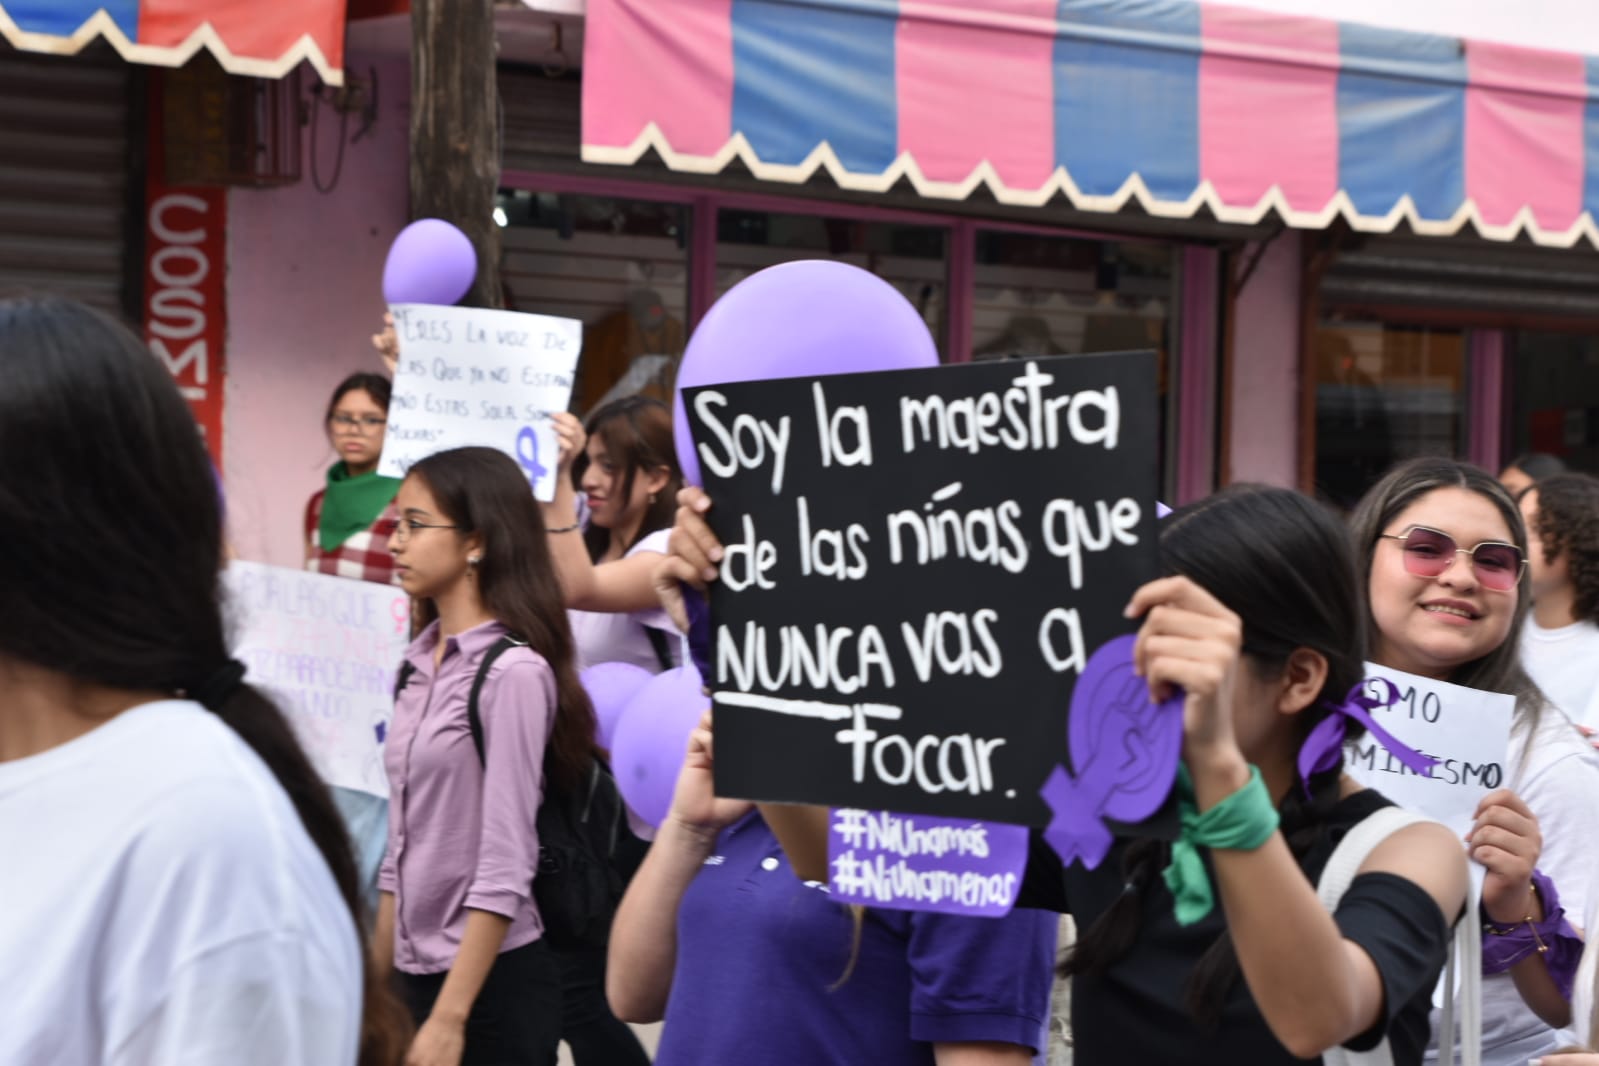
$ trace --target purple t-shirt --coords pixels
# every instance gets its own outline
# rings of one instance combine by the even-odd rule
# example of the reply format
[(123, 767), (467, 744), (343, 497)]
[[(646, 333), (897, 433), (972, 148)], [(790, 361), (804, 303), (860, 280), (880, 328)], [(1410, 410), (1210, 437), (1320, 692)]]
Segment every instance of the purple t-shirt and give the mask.
[(798, 880), (766, 824), (753, 814), (728, 829), (685, 894), (679, 913), (677, 961), (656, 1066), (698, 1066), (705, 1063), (760, 1063), (764, 1066), (933, 1066), (933, 1043), (995, 1040), (1037, 1049), (1048, 1012), (1057, 916), (1039, 911), (1018, 911), (997, 920), (875, 909), (866, 911), (857, 961), (849, 978), (840, 985), (850, 957), (854, 923), (849, 908), (834, 902), (821, 884)]

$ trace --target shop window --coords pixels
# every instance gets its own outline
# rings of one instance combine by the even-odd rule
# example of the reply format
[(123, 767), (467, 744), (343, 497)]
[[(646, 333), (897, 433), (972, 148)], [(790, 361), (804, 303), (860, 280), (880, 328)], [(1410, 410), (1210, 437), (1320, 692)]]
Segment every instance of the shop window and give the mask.
[(1599, 472), (1599, 339), (1591, 335), (1527, 331), (1516, 334), (1512, 354), (1512, 417), (1509, 458), (1528, 452), (1542, 452), (1560, 457), (1572, 468), (1588, 472)]
[(724, 210), (718, 213), (716, 287), (717, 299), (739, 281), (765, 267), (796, 260), (822, 258), (845, 262), (869, 270), (894, 286), (915, 307), (935, 339), (941, 357), (947, 358), (947, 231), (941, 227), (844, 220), (813, 215)]
[(1159, 399), (1157, 455), (1162, 457), (1162, 493), (1172, 494), (1175, 440), (1169, 428), (1175, 425), (1177, 399), (1171, 360), (1177, 275), (1174, 249), (1166, 244), (1106, 241), (1064, 236), (979, 230), (976, 239), (971, 340), (972, 359), (979, 361), (1045, 355), (1072, 355), (1150, 349), (1156, 351)]
[(1465, 455), (1465, 420), (1466, 338), (1463, 331), (1400, 327), (1377, 323), (1327, 322), (1314, 331), (1316, 432), (1315, 477), (1317, 493), (1337, 507), (1348, 509), (1396, 462), (1421, 455)]
[(502, 222), (502, 274), (507, 306), (513, 310), (581, 319), (584, 324), (584, 346), (571, 405), (583, 413), (611, 399), (642, 392), (670, 402), (678, 363), (687, 340), (689, 209), (680, 205), (607, 197), (518, 191), (500, 194), (497, 217)]

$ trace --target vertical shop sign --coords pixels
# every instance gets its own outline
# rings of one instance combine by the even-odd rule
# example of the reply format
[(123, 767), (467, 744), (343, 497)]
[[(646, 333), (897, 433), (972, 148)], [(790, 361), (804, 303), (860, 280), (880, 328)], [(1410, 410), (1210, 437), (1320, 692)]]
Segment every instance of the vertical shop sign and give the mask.
[(225, 366), (226, 188), (211, 186), (169, 186), (165, 179), (165, 147), (159, 102), (160, 85), (153, 85), (145, 205), (144, 338), (151, 350), (171, 374), (199, 424), (213, 462), (221, 470)]

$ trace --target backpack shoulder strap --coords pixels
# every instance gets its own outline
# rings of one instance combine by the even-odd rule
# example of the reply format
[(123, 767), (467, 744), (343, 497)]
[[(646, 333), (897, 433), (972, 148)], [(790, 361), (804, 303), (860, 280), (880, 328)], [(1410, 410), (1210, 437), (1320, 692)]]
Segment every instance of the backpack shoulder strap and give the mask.
[(402, 691), (406, 688), (416, 671), (416, 667), (408, 660), (402, 660), (401, 664), (397, 673), (393, 692), (394, 698), (397, 700)]
[[(1481, 1066), (1480, 986), (1481, 950), (1478, 927), (1471, 919), (1475, 912), (1474, 898), (1469, 911), (1455, 927), (1444, 974), (1442, 1016), (1437, 1034), (1441, 1045), (1439, 1062), (1456, 1062), (1454, 1052), (1456, 1012), (1455, 977), (1458, 966), (1460, 977), (1461, 1066)], [(1334, 913), (1359, 870), (1371, 853), (1389, 836), (1412, 825), (1434, 821), (1412, 811), (1390, 806), (1380, 809), (1350, 829), (1333, 852), (1318, 883), (1318, 897), (1329, 913)], [(1352, 1052), (1340, 1046), (1323, 1052), (1323, 1066), (1391, 1066), (1393, 1060), (1387, 1038), (1366, 1052)]]
[(506, 634), (487, 649), (480, 662), (469, 693), (467, 706), (469, 727), (480, 763), (486, 765), (484, 737), (479, 709), (480, 695), (491, 667), (502, 654), (514, 647), (527, 647), (527, 642)]
[(1318, 883), (1318, 897), (1329, 914), (1335, 911), (1359, 870), (1369, 856), (1387, 837), (1411, 825), (1429, 821), (1425, 816), (1394, 806), (1379, 809), (1351, 828), (1336, 847), (1323, 870)]

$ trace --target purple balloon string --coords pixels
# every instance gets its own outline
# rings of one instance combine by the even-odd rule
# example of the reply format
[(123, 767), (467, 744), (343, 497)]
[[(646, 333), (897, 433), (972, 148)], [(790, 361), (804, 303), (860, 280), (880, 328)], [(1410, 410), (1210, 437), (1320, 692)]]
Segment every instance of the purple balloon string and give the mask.
[[(1339, 704), (1323, 704), (1331, 713), (1314, 727), (1300, 749), (1297, 764), (1306, 794), (1310, 795), (1310, 779), (1316, 774), (1331, 770), (1341, 764), (1348, 720), (1353, 719), (1365, 727), (1384, 747), (1407, 767), (1419, 775), (1430, 777), (1432, 769), (1440, 760), (1416, 751), (1397, 739), (1376, 722), (1370, 711), (1395, 704), (1400, 695), (1396, 685), (1384, 678), (1373, 678), (1356, 684)], [(1371, 696), (1364, 693), (1367, 684), (1380, 686), (1386, 690), (1384, 696)]]

